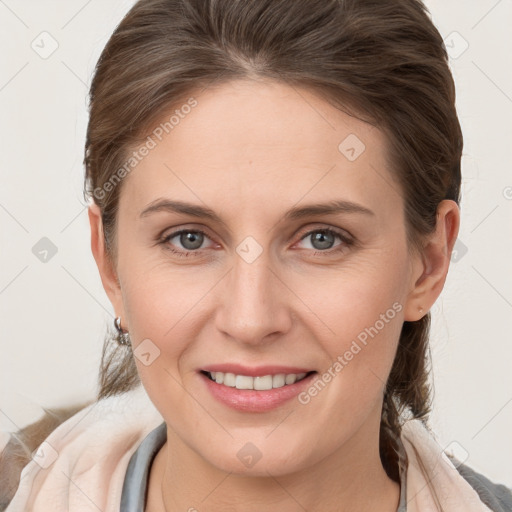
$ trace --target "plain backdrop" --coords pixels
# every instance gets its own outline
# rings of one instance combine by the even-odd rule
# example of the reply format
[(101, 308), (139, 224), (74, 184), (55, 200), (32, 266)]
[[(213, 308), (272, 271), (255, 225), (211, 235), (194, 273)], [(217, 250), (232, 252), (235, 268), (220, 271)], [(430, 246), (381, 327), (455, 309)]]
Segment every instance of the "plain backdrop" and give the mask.
[[(87, 93), (95, 63), (109, 36), (133, 2), (126, 0), (69, 0), (65, 1), (23, 0), (0, 0), (0, 166), (1, 172), (0, 205), (0, 428), (11, 432), (39, 418), (43, 407), (63, 406), (94, 397), (97, 387), (97, 373), (106, 325), (112, 323), (113, 311), (101, 283), (91, 252), (86, 205), (82, 197), (83, 151), (87, 119)], [(448, 49), (457, 89), (457, 107), (464, 137), (461, 229), (445, 289), (432, 310), (434, 321), (432, 336), (434, 407), (431, 422), (443, 448), (447, 447), (464, 462), (495, 481), (512, 487), (512, 182), (511, 161), (512, 133), (512, 66), (510, 61), (512, 4), (509, 0), (430, 0), (426, 3)], [(46, 261), (41, 260), (41, 246), (47, 251)]]

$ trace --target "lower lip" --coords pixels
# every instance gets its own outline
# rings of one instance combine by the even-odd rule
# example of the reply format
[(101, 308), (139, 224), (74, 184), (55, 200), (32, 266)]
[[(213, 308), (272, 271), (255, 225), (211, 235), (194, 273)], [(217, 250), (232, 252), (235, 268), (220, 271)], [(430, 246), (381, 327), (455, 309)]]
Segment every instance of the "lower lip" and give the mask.
[(247, 412), (265, 412), (276, 408), (293, 398), (310, 385), (312, 380), (317, 374), (316, 372), (307, 376), (299, 382), (270, 390), (240, 390), (236, 388), (217, 383), (201, 372), (199, 374), (210, 392), (218, 401), (236, 410)]

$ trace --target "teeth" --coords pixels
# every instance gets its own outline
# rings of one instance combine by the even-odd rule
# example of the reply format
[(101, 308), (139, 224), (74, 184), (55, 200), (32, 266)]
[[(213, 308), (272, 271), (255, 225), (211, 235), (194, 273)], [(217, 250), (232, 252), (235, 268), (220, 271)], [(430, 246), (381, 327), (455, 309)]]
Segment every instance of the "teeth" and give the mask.
[[(253, 379), (252, 379), (254, 383), (254, 389), (257, 390), (268, 390), (274, 388), (273, 380), (273, 376), (269, 375), (265, 376), (254, 377)], [(276, 388), (278, 387), (282, 387), (281, 385), (277, 386), (279, 385), (281, 381), (276, 379)]]
[(254, 377), (241, 375), (236, 375), (232, 373), (214, 372), (209, 372), (209, 374), (213, 380), (219, 384), (225, 385), (229, 387), (235, 387), (239, 389), (269, 390), (278, 388), (295, 383), (296, 382), (303, 379), (306, 375), (306, 373), (293, 374), (279, 374)]
[(235, 387), (238, 389), (254, 389), (254, 379), (252, 377), (240, 375), (235, 376)]
[(292, 384), (296, 381), (297, 377), (295, 374), (288, 374), (290, 375), (286, 375), (285, 380), (285, 384), (287, 385)]
[(285, 374), (277, 374), (272, 377), (272, 387), (275, 388), (283, 387), (285, 384), (286, 377)]
[[(223, 384), (230, 387), (235, 387), (235, 375), (232, 373), (225, 373), (224, 375), (224, 379)], [(216, 373), (216, 378), (219, 373), (222, 375), (222, 372), (217, 372)]]

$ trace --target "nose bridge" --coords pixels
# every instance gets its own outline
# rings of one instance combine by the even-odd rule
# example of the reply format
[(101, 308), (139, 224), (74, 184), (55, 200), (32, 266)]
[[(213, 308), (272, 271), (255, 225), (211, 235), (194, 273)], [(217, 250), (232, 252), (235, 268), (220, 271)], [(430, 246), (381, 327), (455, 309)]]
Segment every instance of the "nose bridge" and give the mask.
[(241, 342), (252, 344), (258, 344), (265, 341), (268, 335), (284, 331), (289, 328), (289, 320), (284, 302), (284, 290), (279, 289), (283, 286), (276, 277), (271, 267), (269, 251), (257, 246), (251, 239), (238, 245), (233, 261), (233, 266), (226, 279), (223, 292), (222, 308), (218, 320), (218, 328), (231, 337)]

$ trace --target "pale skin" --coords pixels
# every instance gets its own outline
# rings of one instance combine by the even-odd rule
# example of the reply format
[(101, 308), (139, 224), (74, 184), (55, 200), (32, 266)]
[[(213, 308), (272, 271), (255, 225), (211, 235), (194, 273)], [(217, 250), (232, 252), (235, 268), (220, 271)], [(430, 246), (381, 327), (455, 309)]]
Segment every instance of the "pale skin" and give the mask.
[[(379, 429), (384, 387), (394, 359), (402, 321), (415, 321), (424, 316), (442, 291), (459, 227), (459, 210), (455, 202), (446, 200), (439, 204), (436, 231), (426, 239), (421, 253), (410, 250), (407, 244), (402, 192), (386, 162), (386, 139), (381, 131), (333, 107), (310, 91), (274, 82), (236, 81), (195, 93), (198, 105), (151, 151), (123, 181), (118, 214), (118, 260), (112, 264), (105, 251), (99, 207), (89, 207), (93, 251), (105, 290), (124, 329), (129, 330), (133, 348), (148, 338), (161, 352), (148, 367), (135, 358), (142, 384), (167, 423), (167, 440), (151, 465), (146, 512), (208, 511), (273, 512), (378, 510), (396, 512), (401, 487), (386, 475), (379, 456)], [(267, 413), (250, 413), (233, 410), (209, 395), (197, 370), (207, 364), (228, 362), (255, 366), (273, 364), (308, 367), (322, 375), (364, 329), (372, 325), (396, 302), (403, 307), (318, 395), (302, 406), (295, 398)], [(288, 209), (335, 200), (351, 201), (371, 211), (311, 215), (293, 220), (283, 219)], [(165, 210), (141, 217), (141, 212), (160, 197), (210, 208), (224, 223)], [(351, 133), (365, 143), (366, 149), (352, 162), (337, 147)], [(235, 250), (248, 237), (254, 238), (263, 252), (249, 264)], [(250, 441), (263, 455), (253, 467), (246, 467), (236, 455)], [(206, 235), (195, 244), (176, 234), (160, 245), (156, 241), (181, 229), (205, 231)], [(327, 227), (356, 242), (349, 245), (335, 234), (320, 246), (313, 235)], [(190, 253), (179, 257), (164, 247)]]

